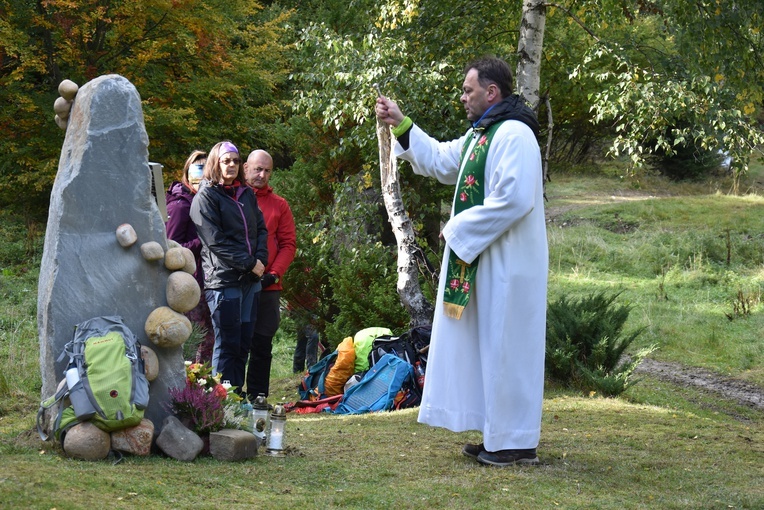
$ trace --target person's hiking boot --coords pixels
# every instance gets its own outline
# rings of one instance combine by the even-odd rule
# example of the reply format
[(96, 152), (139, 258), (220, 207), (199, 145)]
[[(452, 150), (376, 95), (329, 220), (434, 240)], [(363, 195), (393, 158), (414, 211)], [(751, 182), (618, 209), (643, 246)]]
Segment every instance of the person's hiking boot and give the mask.
[(481, 444), (465, 444), (462, 450), (463, 455), (476, 459), (477, 459), (480, 453), (485, 451), (484, 444), (480, 443)]
[(520, 465), (534, 465), (539, 463), (535, 448), (533, 449), (514, 449), (500, 450), (495, 452), (491, 452), (484, 450), (477, 455), (477, 461), (482, 464), (503, 467), (517, 464)]

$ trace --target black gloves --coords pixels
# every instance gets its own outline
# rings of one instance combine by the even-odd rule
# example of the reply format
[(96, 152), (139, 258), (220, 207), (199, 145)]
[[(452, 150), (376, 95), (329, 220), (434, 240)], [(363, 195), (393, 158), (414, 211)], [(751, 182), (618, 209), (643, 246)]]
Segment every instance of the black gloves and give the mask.
[(265, 273), (261, 278), (261, 282), (263, 290), (264, 289), (272, 285), (278, 281), (278, 279), (276, 275), (272, 273)]

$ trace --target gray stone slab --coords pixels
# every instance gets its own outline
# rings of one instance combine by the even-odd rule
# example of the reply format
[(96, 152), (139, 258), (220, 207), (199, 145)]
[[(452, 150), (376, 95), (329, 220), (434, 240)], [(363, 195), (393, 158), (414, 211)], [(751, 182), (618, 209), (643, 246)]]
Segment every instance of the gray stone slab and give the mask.
[[(143, 324), (151, 311), (166, 304), (165, 291), (169, 273), (162, 261), (146, 261), (141, 254), (140, 245), (151, 240), (167, 247), (165, 227), (151, 192), (148, 144), (139, 94), (129, 80), (117, 75), (106, 75), (92, 80), (80, 88), (74, 100), (52, 192), (38, 290), (38, 326), (43, 397), (53, 394), (63, 375), (66, 361), (56, 361), (78, 323), (96, 316), (119, 315), (142, 343), (155, 350), (159, 363), (159, 375), (151, 384), (149, 405), (144, 416), (155, 423), (162, 423), (168, 414), (163, 403), (168, 400), (168, 388), (183, 385), (185, 376), (181, 347), (157, 348), (146, 337)], [(132, 225), (139, 239), (136, 244), (124, 249), (117, 241), (115, 232), (123, 222)]]
[(257, 450), (258, 440), (252, 433), (241, 430), (233, 429), (225, 429), (210, 434), (210, 453), (216, 460), (229, 462), (238, 461), (254, 458), (257, 454)]

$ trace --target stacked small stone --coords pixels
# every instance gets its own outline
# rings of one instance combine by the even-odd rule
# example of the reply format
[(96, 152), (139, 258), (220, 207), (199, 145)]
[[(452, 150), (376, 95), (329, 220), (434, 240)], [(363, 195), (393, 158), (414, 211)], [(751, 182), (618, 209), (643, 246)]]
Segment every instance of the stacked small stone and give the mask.
[[(192, 331), (191, 321), (182, 314), (189, 311), (199, 304), (201, 291), (193, 273), (197, 270), (193, 253), (187, 248), (181, 246), (173, 241), (168, 241), (169, 248), (166, 253), (158, 242), (148, 242), (141, 245), (140, 250), (143, 257), (148, 261), (152, 262), (163, 260), (166, 268), (173, 271), (168, 279), (166, 290), (167, 306), (158, 307), (148, 315), (145, 325), (145, 331), (150, 340), (156, 345), (164, 348), (180, 346), (188, 340)], [(133, 228), (128, 223), (117, 227), (116, 236), (121, 246), (128, 248), (137, 242), (137, 237)]]
[(177, 245), (169, 249), (163, 256), (166, 268), (172, 271), (168, 279), (166, 289), (166, 298), (168, 306), (159, 307), (150, 313), (145, 325), (145, 331), (150, 340), (156, 345), (163, 348), (179, 346), (186, 342), (191, 335), (192, 327), (190, 320), (183, 313), (190, 311), (198, 305), (201, 295), (201, 291), (197, 282), (193, 275), (196, 268), (192, 252), (187, 248)]
[(54, 107), (55, 115), (54, 119), (56, 123), (62, 130), (66, 130), (68, 124), (68, 120), (72, 105), (79, 88), (77, 84), (68, 79), (62, 81), (59, 85), (58, 90), (60, 95), (54, 103)]

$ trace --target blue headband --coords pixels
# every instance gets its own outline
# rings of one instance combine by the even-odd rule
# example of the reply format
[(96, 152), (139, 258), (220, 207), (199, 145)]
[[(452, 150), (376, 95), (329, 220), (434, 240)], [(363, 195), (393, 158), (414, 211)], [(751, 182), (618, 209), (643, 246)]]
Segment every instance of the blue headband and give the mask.
[(238, 150), (232, 143), (228, 142), (222, 142), (219, 148), (219, 154), (221, 155), (229, 152), (238, 154), (239, 152)]

